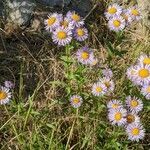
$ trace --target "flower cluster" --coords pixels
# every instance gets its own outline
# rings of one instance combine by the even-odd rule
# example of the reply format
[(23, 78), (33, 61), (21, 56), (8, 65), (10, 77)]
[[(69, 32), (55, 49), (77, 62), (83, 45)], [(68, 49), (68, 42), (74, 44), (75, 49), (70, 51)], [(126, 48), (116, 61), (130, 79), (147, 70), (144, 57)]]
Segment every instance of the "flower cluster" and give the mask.
[(11, 99), (11, 95), (12, 95), (10, 90), (13, 88), (14, 88), (14, 84), (10, 81), (5, 81), (4, 84), (4, 86), (0, 86), (0, 104), (2, 105), (8, 103), (9, 103), (10, 99)]
[[(94, 84), (93, 85), (92, 90), (92, 94), (96, 96), (103, 96), (105, 94), (109, 94), (114, 91), (114, 83), (112, 79), (113, 75), (112, 71), (110, 71), (112, 70), (107, 68), (102, 70), (103, 76), (103, 78), (100, 78), (98, 82)], [(70, 99), (71, 105), (75, 108), (76, 108), (80, 107), (83, 101), (82, 97), (78, 95), (73, 95)]]
[(134, 6), (127, 9), (125, 9), (121, 6), (115, 3), (115, 4), (110, 5), (107, 9), (105, 13), (105, 15), (108, 21), (108, 25), (109, 29), (117, 32), (122, 30), (127, 26), (131, 24), (131, 22), (140, 20), (141, 19), (141, 15), (140, 10), (137, 5)]
[[(92, 90), (92, 94), (96, 96), (101, 96), (105, 94), (107, 94), (113, 92), (114, 88), (114, 83), (111, 78), (113, 77), (113, 74), (111, 70), (107, 68), (103, 70), (102, 69), (103, 77), (104, 78), (100, 78), (98, 82), (94, 84), (93, 85)], [(75, 95), (73, 95), (70, 99), (71, 105), (75, 108), (76, 108), (80, 107), (83, 101), (81, 96)]]
[(133, 84), (140, 87), (141, 91), (141, 92), (145, 97), (146, 99), (150, 99), (150, 56), (146, 55), (147, 54), (142, 54), (138, 59), (136, 64), (131, 66), (127, 69), (127, 74), (126, 72), (128, 79), (130, 79), (133, 83)]
[(53, 42), (59, 46), (64, 46), (68, 44), (72, 41), (72, 38), (76, 39), (76, 40), (81, 42), (82, 41), (86, 40), (88, 37), (88, 31), (84, 26), (84, 21), (82, 17), (74, 11), (73, 12), (69, 11), (66, 15), (66, 16), (61, 15), (63, 14), (54, 13), (50, 13), (48, 16), (48, 20), (47, 18), (44, 22), (45, 24), (45, 28), (48, 32), (52, 33), (52, 36)]
[(99, 81), (93, 84), (92, 89), (92, 94), (95, 96), (101, 96), (108, 95), (114, 91), (115, 85), (113, 79), (112, 81), (113, 74), (111, 70), (107, 68), (103, 70), (102, 69), (103, 77), (99, 79)]
[(138, 114), (143, 108), (143, 104), (141, 100), (135, 97), (128, 96), (126, 99), (125, 103), (126, 103), (124, 108), (122, 102), (119, 100), (113, 100), (109, 101), (107, 105), (108, 111), (108, 118), (109, 120), (112, 124), (113, 125), (123, 126), (125, 129), (128, 136), (128, 139), (132, 141), (139, 141), (139, 140), (144, 138), (145, 134), (145, 130), (142, 125), (139, 117)]
[(85, 65), (89, 65), (92, 66), (96, 64), (97, 62), (97, 60), (94, 55), (93, 51), (94, 50), (86, 46), (83, 47), (81, 47), (81, 48), (77, 50), (76, 55), (76, 57), (78, 61), (79, 62)]

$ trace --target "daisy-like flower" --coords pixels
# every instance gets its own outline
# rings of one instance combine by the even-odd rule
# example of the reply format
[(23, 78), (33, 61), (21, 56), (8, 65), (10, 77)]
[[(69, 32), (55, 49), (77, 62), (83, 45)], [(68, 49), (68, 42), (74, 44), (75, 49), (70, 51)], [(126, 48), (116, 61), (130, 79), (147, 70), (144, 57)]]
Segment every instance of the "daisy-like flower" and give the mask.
[(145, 97), (146, 99), (150, 100), (150, 84), (148, 85), (143, 85), (142, 89), (141, 87), (141, 92)]
[(131, 16), (134, 20), (138, 20), (137, 21), (141, 19), (141, 12), (137, 5), (134, 6), (130, 8), (129, 7), (129, 12)]
[(145, 54), (142, 54), (138, 59), (138, 63), (141, 63), (145, 65), (150, 65), (150, 57)]
[(52, 38), (54, 43), (59, 45), (60, 46), (64, 46), (70, 43), (72, 39), (72, 34), (71, 30), (67, 28), (60, 27), (56, 29), (55, 32), (53, 32)]
[(73, 95), (70, 99), (71, 105), (75, 108), (76, 108), (80, 107), (83, 101), (81, 96), (77, 95)]
[(75, 29), (74, 32), (74, 38), (79, 41), (81, 42), (82, 41), (86, 40), (88, 37), (88, 30), (86, 28), (82, 27), (79, 27)]
[(68, 28), (72, 30), (74, 27), (73, 28), (73, 23), (66, 17), (60, 21), (60, 26), (64, 28)]
[(46, 30), (52, 32), (54, 30), (56, 30), (54, 29), (60, 25), (60, 23), (61, 19), (62, 21), (62, 14), (55, 13), (51, 13), (48, 15), (48, 19), (44, 20), (45, 28)]
[(107, 91), (107, 87), (105, 86), (106, 85), (100, 82), (96, 82), (98, 83), (94, 83), (92, 87), (92, 94), (95, 96), (103, 96), (106, 92)]
[(99, 81), (104, 84), (105, 84), (105, 85), (107, 88), (107, 93), (112, 92), (114, 91), (115, 85), (113, 81), (109, 78), (103, 77), (105, 78), (100, 78)]
[(105, 13), (106, 18), (109, 19), (115, 15), (120, 15), (122, 12), (122, 7), (115, 3), (115, 4), (110, 5), (107, 9)]
[(126, 99), (126, 104), (129, 110), (130, 111), (136, 113), (140, 112), (143, 108), (143, 104), (141, 100), (135, 97), (128, 96)]
[(117, 108), (119, 109), (111, 109), (108, 113), (108, 118), (110, 122), (114, 125), (116, 124), (116, 125), (120, 126), (126, 124), (126, 118), (125, 118), (127, 114), (127, 113), (126, 109), (122, 108)]
[(129, 10), (123, 10), (123, 13), (122, 11), (121, 15), (125, 20), (127, 26), (130, 25), (133, 20), (133, 19), (130, 14)]
[(135, 84), (140, 85), (149, 84), (150, 80), (150, 65), (147, 65), (139, 64), (135, 66), (136, 70), (136, 74), (134, 75), (132, 79)]
[(110, 30), (118, 32), (119, 31), (123, 30), (125, 28), (126, 22), (125, 24), (125, 19), (121, 16), (115, 16), (108, 21), (108, 26)]
[(4, 84), (6, 88), (13, 89), (15, 86), (13, 82), (11, 81), (5, 81)]
[(139, 141), (139, 140), (144, 138), (145, 134), (145, 130), (141, 124), (137, 123), (131, 123), (133, 124), (129, 124), (126, 128), (126, 132), (128, 136), (128, 139), (132, 141)]
[(109, 110), (110, 112), (112, 108), (113, 109), (123, 108), (123, 106), (121, 102), (122, 101), (116, 100), (112, 100), (108, 102), (107, 107)]
[(67, 18), (70, 19), (70, 20), (72, 23), (74, 27), (79, 27), (84, 25), (84, 21), (81, 16), (74, 11), (73, 12), (69, 11), (66, 15)]
[(9, 92), (9, 88), (3, 87), (1, 85), (0, 90), (0, 103), (1, 105), (4, 104), (8, 103), (10, 100), (11, 96), (11, 92)]
[(133, 112), (128, 112), (126, 117), (127, 121), (128, 124), (135, 123), (140, 123), (140, 117), (136, 114)]
[(83, 47), (77, 50), (79, 51), (76, 52), (76, 56), (79, 62), (86, 65), (89, 64), (91, 64), (92, 61), (93, 63), (94, 55), (91, 49), (85, 46), (86, 47)]
[(111, 69), (107, 68), (105, 69), (103, 69), (102, 72), (103, 76), (107, 78), (112, 78), (113, 77), (113, 73)]
[(126, 74), (128, 79), (132, 81), (133, 83), (134, 81), (134, 79), (137, 73), (137, 66), (130, 66), (127, 70)]

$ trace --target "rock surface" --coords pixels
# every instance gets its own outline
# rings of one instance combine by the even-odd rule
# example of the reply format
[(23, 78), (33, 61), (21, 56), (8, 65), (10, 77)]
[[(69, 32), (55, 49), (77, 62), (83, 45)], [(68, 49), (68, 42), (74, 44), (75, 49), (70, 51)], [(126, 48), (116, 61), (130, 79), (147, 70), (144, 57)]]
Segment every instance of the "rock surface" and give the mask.
[(37, 2), (43, 4), (43, 5), (47, 5), (51, 7), (56, 7), (57, 6), (62, 7), (64, 5), (70, 5), (68, 4), (72, 1), (70, 0), (36, 0)]
[(20, 0), (10, 0), (6, 2), (5, 6), (7, 22), (11, 23), (9, 22), (11, 22), (15, 24), (20, 27), (22, 26), (26, 26), (29, 22), (31, 18), (36, 5), (35, 6), (35, 2), (32, 0), (28, 0), (24, 1)]
[(3, 3), (4, 2), (0, 1), (0, 17), (2, 17), (3, 11), (3, 7), (4, 9), (3, 4)]
[(41, 4), (45, 6), (51, 7), (53, 10), (57, 10), (59, 6), (59, 8), (63, 8), (61, 7), (65, 8), (63, 10), (66, 12), (70, 10), (74, 10), (78, 12), (79, 14), (80, 12), (80, 15), (84, 16), (90, 11), (92, 7), (91, 2), (91, 0), (36, 0), (36, 2)]

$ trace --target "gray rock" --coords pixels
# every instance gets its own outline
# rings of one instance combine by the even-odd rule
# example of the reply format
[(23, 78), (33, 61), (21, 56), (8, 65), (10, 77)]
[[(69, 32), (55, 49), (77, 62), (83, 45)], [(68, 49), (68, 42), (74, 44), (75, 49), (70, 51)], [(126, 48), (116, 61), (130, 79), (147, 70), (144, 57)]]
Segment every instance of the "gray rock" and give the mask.
[(61, 11), (63, 6), (64, 9), (62, 9), (66, 12), (70, 10), (74, 10), (80, 14), (80, 15), (84, 16), (90, 11), (92, 7), (91, 2), (91, 0), (36, 0), (36, 2), (42, 4), (42, 5), (51, 7), (53, 10), (54, 11), (58, 10), (59, 7)]
[(32, 0), (7, 0), (5, 4), (6, 12), (6, 18), (7, 22), (11, 22), (20, 27), (26, 26), (30, 21), (31, 18), (36, 5), (34, 4), (36, 3)]
[(57, 6), (61, 7), (65, 5), (70, 5), (68, 4), (72, 1), (70, 0), (36, 0), (37, 2), (43, 4), (43, 5), (47, 5), (51, 7), (56, 7)]
[(4, 9), (3, 3), (4, 2), (0, 1), (0, 17), (2, 17)]
[(87, 13), (88, 15), (88, 13), (92, 8), (91, 0), (77, 0), (79, 1), (75, 0), (72, 0), (72, 9), (78, 12), (79, 13), (81, 14), (79, 15), (85, 16)]

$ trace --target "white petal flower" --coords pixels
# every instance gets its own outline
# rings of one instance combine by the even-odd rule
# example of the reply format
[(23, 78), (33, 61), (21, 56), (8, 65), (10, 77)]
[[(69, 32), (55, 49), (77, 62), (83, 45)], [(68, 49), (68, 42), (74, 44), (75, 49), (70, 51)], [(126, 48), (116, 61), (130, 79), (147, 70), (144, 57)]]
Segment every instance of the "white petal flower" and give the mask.
[(126, 133), (128, 134), (128, 139), (132, 141), (139, 141), (139, 140), (144, 138), (145, 134), (145, 130), (141, 124), (137, 123), (132, 123), (128, 125), (126, 129)]
[(136, 67), (136, 73), (132, 78), (132, 80), (135, 84), (140, 85), (149, 84), (150, 82), (150, 65), (147, 65), (139, 64), (134, 67), (135, 69)]
[(86, 47), (83, 47), (77, 50), (79, 51), (76, 52), (76, 56), (79, 62), (86, 65), (91, 64), (92, 61), (93, 63), (94, 55), (92, 49), (89, 48), (85, 46)]
[(112, 108), (113, 109), (123, 108), (123, 106), (121, 102), (122, 101), (116, 100), (112, 100), (108, 102), (107, 107), (109, 110), (110, 112)]
[(67, 28), (60, 27), (58, 28), (53, 32), (52, 37), (54, 43), (57, 44), (59, 45), (57, 46), (64, 46), (70, 43), (72, 39), (72, 34), (71, 30)]
[(120, 15), (122, 12), (122, 7), (115, 3), (115, 4), (110, 5), (107, 9), (105, 13), (106, 18), (109, 19), (115, 15)]
[(150, 100), (150, 84), (146, 85), (147, 84), (143, 85), (142, 89), (141, 87), (141, 92), (145, 97), (146, 99)]
[(62, 17), (63, 19), (62, 14), (55, 13), (51, 13), (48, 15), (48, 19), (44, 20), (45, 28), (46, 30), (51, 32), (55, 30), (56, 28), (60, 26), (60, 21), (62, 21)]
[(82, 97), (78, 95), (73, 95), (70, 99), (71, 105), (75, 108), (76, 108), (80, 107), (83, 102)]
[(130, 111), (136, 113), (140, 112), (143, 108), (143, 104), (141, 100), (135, 97), (128, 96), (126, 99), (126, 104), (129, 110)]
[(125, 27), (126, 23), (125, 24), (125, 19), (121, 16), (115, 16), (108, 21), (108, 26), (110, 30), (118, 32), (118, 31), (122, 31)]
[(126, 109), (122, 108), (117, 108), (119, 109), (111, 109), (108, 113), (108, 118), (110, 122), (114, 125), (115, 125), (115, 124), (119, 126), (127, 124), (126, 123), (126, 118), (125, 118), (127, 114), (127, 113)]
[(107, 90), (107, 87), (105, 86), (106, 85), (100, 82), (96, 82), (98, 83), (94, 83), (92, 87), (92, 94), (95, 96), (104, 96), (102, 95), (106, 94)]
[(82, 27), (79, 27), (75, 29), (74, 32), (74, 37), (76, 40), (82, 42), (80, 41), (85, 41), (88, 37), (88, 30), (86, 28)]
[(1, 85), (0, 90), (0, 102), (1, 106), (3, 104), (9, 103), (11, 96), (11, 91), (10, 93), (9, 88), (3, 87)]
[(74, 11), (73, 12), (69, 11), (66, 15), (66, 16), (72, 23), (74, 27), (79, 27), (84, 25), (84, 21), (81, 16)]
[(129, 12), (132, 18), (137, 21), (141, 19), (142, 17), (141, 16), (141, 12), (138, 6), (136, 5), (134, 6), (130, 8), (129, 7)]

